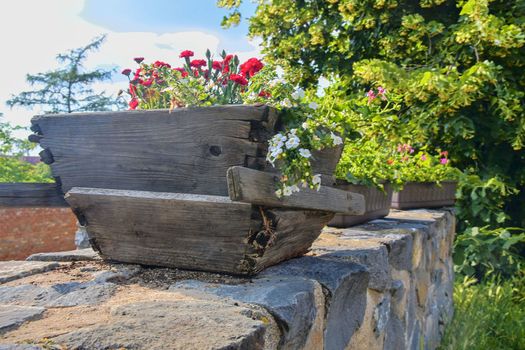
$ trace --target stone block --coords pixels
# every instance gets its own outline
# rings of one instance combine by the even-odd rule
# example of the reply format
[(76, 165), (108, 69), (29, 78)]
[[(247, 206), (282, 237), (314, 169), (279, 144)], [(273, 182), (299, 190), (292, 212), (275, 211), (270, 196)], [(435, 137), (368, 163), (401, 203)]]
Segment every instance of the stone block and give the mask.
[(4, 283), (25, 277), (36, 274), (45, 272), (59, 267), (59, 264), (55, 262), (17, 261), (0, 261), (0, 284)]
[(29, 261), (51, 261), (60, 262), (83, 261), (90, 261), (101, 260), (100, 256), (94, 250), (90, 248), (80, 249), (68, 251), (45, 253), (38, 253), (30, 255), (26, 260)]
[(327, 291), (328, 296), (326, 300), (327, 310), (324, 339), (324, 349), (328, 350), (335, 349), (344, 349), (348, 344), (353, 334), (361, 325), (364, 317), (366, 306), (366, 294), (369, 278), (368, 272), (363, 266), (350, 262), (334, 261), (334, 260), (308, 256), (290, 260), (278, 265), (269, 268), (261, 273), (260, 277), (268, 277), (297, 276), (317, 280)]
[(181, 289), (208, 293), (221, 297), (250, 304), (256, 304), (266, 309), (276, 320), (283, 334), (280, 344), (280, 349), (317, 349), (322, 346), (322, 334), (324, 322), (324, 297), (321, 287), (316, 281), (300, 277), (283, 277), (271, 276), (267, 278), (261, 278), (255, 279), (248, 283), (233, 285), (215, 284), (191, 280), (179, 282), (170, 287), (170, 291), (180, 291)]
[(22, 306), (14, 305), (0, 305), (0, 334), (4, 333), (7, 331), (18, 327), (25, 322), (35, 319), (39, 317), (44, 313), (45, 309), (41, 307)]

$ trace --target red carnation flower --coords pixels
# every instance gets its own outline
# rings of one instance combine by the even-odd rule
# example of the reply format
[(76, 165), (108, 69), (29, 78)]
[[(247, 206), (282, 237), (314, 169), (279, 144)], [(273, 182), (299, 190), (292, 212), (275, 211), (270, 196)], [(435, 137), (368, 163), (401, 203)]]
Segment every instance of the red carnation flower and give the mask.
[(138, 100), (134, 98), (129, 102), (130, 111), (131, 110), (135, 110), (137, 108), (138, 104)]
[(147, 80), (142, 82), (142, 85), (147, 87), (151, 86), (153, 82), (153, 78), (151, 78)]
[(271, 94), (267, 91), (263, 90), (262, 89), (258, 95), (260, 97), (267, 98), (271, 97)]
[(255, 58), (251, 58), (247, 60), (247, 61), (240, 65), (240, 71), (242, 75), (249, 78), (251, 77), (261, 70), (264, 66), (262, 62), (259, 59)]
[(138, 57), (134, 58), (134, 61), (139, 64), (144, 60), (144, 57)]
[(198, 60), (193, 60), (190, 62), (190, 66), (196, 68), (198, 68), (203, 67), (207, 65), (206, 61), (202, 59), (196, 59)]
[(179, 57), (182, 58), (188, 58), (194, 56), (194, 52), (190, 50), (186, 50), (182, 51)]
[(219, 61), (213, 61), (212, 64), (212, 68), (216, 70), (221, 70), (222, 68), (223, 62)]
[(166, 67), (171, 68), (171, 65), (167, 63), (160, 61), (155, 61), (153, 65), (154, 67), (159, 68)]
[(223, 65), (223, 73), (228, 73), (229, 71), (229, 64), (232, 59), (233, 59), (233, 55), (231, 53), (224, 58)]
[(124, 76), (129, 76), (131, 73), (131, 69), (127, 69), (129, 68), (122, 70), (121, 74), (126, 75)]
[(229, 78), (230, 78), (231, 81), (233, 81), (238, 84), (244, 86), (248, 84), (248, 81), (242, 75), (236, 74), (231, 74)]

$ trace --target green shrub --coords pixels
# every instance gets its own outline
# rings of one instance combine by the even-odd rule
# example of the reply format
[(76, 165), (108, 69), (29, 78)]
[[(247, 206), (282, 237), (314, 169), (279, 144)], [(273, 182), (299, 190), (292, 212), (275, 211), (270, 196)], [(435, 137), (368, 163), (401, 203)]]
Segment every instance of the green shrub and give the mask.
[(454, 293), (455, 312), (453, 320), (447, 327), (440, 349), (467, 350), (516, 350), (525, 349), (525, 275), (521, 274), (520, 276), (501, 283), (494, 279), (482, 284), (475, 284), (475, 279), (469, 278), (456, 282)]

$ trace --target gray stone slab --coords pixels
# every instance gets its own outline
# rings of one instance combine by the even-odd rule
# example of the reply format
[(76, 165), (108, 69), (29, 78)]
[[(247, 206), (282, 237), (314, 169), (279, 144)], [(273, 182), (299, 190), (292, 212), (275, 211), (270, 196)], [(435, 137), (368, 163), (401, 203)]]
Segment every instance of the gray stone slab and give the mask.
[(83, 261), (88, 261), (101, 260), (100, 256), (91, 248), (85, 249), (80, 249), (68, 251), (57, 252), (43, 253), (39, 253), (31, 255), (25, 260), (29, 261), (53, 261), (60, 262)]
[(40, 350), (45, 349), (42, 347), (37, 345), (25, 344), (0, 344), (0, 350)]
[(366, 267), (369, 273), (369, 288), (379, 291), (384, 291), (390, 288), (391, 280), (389, 269), (388, 252), (386, 246), (382, 245), (374, 245), (364, 248), (353, 248), (349, 245), (341, 245), (339, 246), (328, 246), (316, 247), (313, 251), (321, 257), (324, 258), (348, 261), (360, 264)]
[(272, 276), (268, 278), (255, 279), (250, 283), (235, 285), (214, 284), (191, 280), (179, 282), (169, 288), (173, 291), (184, 289), (196, 290), (247, 303), (262, 306), (272, 314), (278, 323), (283, 333), (280, 345), (282, 349), (303, 349), (318, 313), (325, 310), (318, 310), (315, 293), (317, 282), (312, 280), (299, 277), (280, 277)]
[(92, 350), (105, 349), (221, 349), (269, 349), (274, 348), (268, 342), (266, 335), (271, 324), (270, 320), (265, 320), (265, 315), (244, 307), (220, 302), (194, 300), (196, 301), (145, 301), (119, 306), (114, 309), (110, 319), (107, 323), (81, 329), (67, 334), (61, 335), (52, 340), (58, 344), (63, 344), (69, 349), (88, 349)]
[(44, 287), (32, 284), (26, 284), (28, 285), (8, 286), (0, 286), (0, 303), (5, 304), (16, 303), (20, 303), (33, 306), (43, 306), (55, 299), (61, 296), (60, 292), (49, 287)]
[(48, 307), (70, 307), (82, 305), (93, 305), (104, 302), (112, 296), (115, 291), (117, 286), (112, 283), (106, 283), (88, 282), (76, 286), (66, 293), (57, 298), (45, 304)]
[(308, 278), (316, 280), (324, 286), (328, 292), (324, 342), (324, 349), (329, 350), (346, 348), (353, 334), (362, 325), (366, 307), (366, 293), (369, 280), (369, 275), (364, 266), (353, 263), (308, 256), (294, 259), (269, 268), (261, 273), (259, 277), (275, 277), (292, 276)]
[(44, 312), (46, 308), (38, 307), (25, 306), (11, 305), (0, 305), (0, 334), (18, 327), (25, 322), (35, 319), (41, 316)]
[(52, 270), (60, 266), (55, 262), (47, 262), (25, 261), (0, 261), (0, 284), (32, 275)]

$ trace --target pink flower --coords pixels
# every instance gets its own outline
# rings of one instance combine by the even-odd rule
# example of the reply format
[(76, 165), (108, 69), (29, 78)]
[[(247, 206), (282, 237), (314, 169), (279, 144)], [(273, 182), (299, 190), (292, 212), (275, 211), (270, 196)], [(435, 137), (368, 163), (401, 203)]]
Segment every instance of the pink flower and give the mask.
[(376, 96), (373, 90), (372, 89), (368, 91), (366, 95), (368, 97), (368, 101), (369, 103), (376, 98)]
[(441, 154), (439, 155), (443, 155), (441, 156), (447, 157), (448, 155), (448, 151), (443, 151), (439, 153)]
[(378, 87), (378, 93), (379, 95), (383, 95), (387, 92), (386, 91), (383, 87), (379, 86), (381, 87)]
[(423, 154), (421, 157), (422, 162), (423, 161), (426, 161), (427, 159), (426, 155)]
[(441, 158), (440, 161), (441, 164), (445, 165), (447, 164), (449, 160), (446, 158)]

